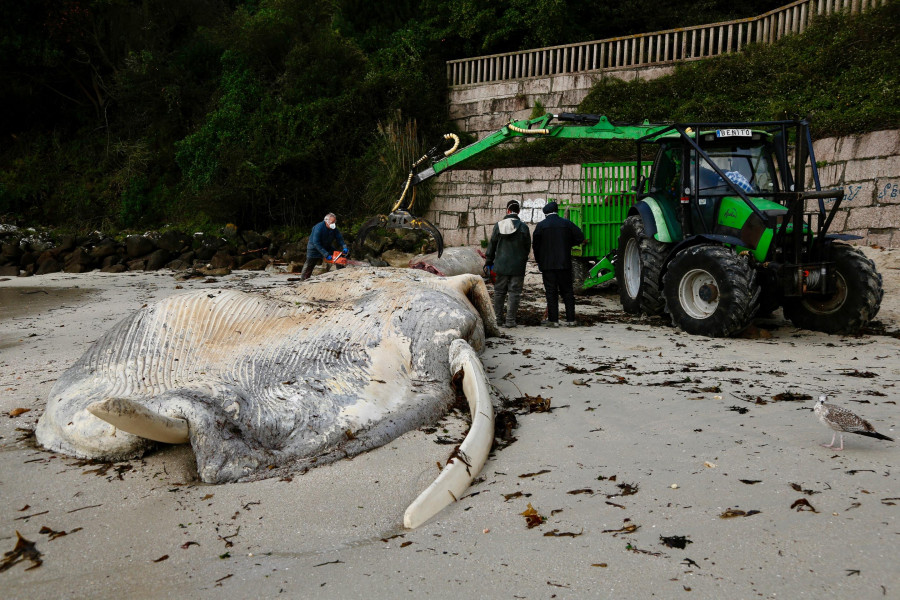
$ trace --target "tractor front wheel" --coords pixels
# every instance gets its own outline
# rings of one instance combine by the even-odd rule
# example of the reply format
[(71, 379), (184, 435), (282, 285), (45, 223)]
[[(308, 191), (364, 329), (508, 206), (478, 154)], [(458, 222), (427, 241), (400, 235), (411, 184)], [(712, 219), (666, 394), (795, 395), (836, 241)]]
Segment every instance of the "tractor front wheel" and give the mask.
[(834, 262), (835, 274), (834, 290), (830, 294), (785, 298), (783, 305), (784, 314), (796, 327), (836, 334), (844, 334), (855, 333), (870, 322), (877, 314), (883, 297), (882, 276), (878, 273), (874, 264), (858, 248), (843, 244), (832, 244), (828, 252), (828, 259)]
[(646, 237), (642, 218), (638, 215), (632, 215), (626, 219), (621, 228), (616, 259), (614, 265), (621, 303), (626, 313), (655, 315), (661, 313), (664, 305), (660, 292), (660, 275), (666, 251), (666, 245), (650, 237)]
[(693, 246), (679, 252), (669, 264), (664, 279), (665, 310), (670, 314), (674, 325), (689, 333), (713, 337), (726, 337), (739, 331), (748, 325), (759, 307), (760, 290), (755, 271), (750, 265), (747, 256), (738, 256), (729, 248), (718, 246)]

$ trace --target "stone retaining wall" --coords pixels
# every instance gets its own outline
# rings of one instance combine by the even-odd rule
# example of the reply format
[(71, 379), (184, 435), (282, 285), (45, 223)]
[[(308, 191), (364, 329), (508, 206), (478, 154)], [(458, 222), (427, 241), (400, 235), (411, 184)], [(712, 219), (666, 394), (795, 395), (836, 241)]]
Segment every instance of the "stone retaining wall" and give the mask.
[[(581, 188), (581, 165), (568, 165), (560, 167), (524, 168), (502, 168), (490, 170), (455, 170), (443, 174), (434, 181), (435, 199), (425, 216), (442, 231), (446, 246), (477, 245), (489, 238), (494, 223), (504, 215), (506, 203), (514, 198), (523, 204), (523, 221), (535, 223), (544, 217), (540, 209), (547, 198), (563, 201), (579, 201)], [(832, 232), (852, 233), (864, 237), (857, 243), (900, 248), (900, 130), (885, 130), (862, 135), (818, 140), (814, 145), (823, 189), (843, 186), (846, 196), (831, 228)]]
[(604, 78), (614, 77), (628, 81), (639, 79), (650, 80), (673, 72), (674, 66), (611, 69), (601, 72), (527, 78), (519, 80), (451, 87), (449, 94), (449, 116), (462, 130), (476, 135), (479, 140), (502, 127), (510, 121), (530, 118), (533, 109), (538, 101), (544, 106), (542, 113), (576, 112), (579, 105), (595, 83)]
[(562, 167), (502, 168), (490, 170), (456, 170), (442, 174), (433, 184), (435, 196), (430, 209), (424, 216), (440, 229), (446, 246), (480, 245), (483, 240), (489, 240), (494, 224), (505, 215), (507, 201), (515, 199), (524, 207), (520, 215), (524, 222), (531, 224), (543, 219), (541, 208), (547, 199), (574, 201), (580, 197), (581, 183), (581, 165), (567, 165)]
[(858, 243), (886, 247), (900, 247), (900, 166), (900, 130), (884, 130), (857, 136), (823, 139), (813, 143), (823, 189), (842, 187), (846, 194), (831, 230), (863, 236)]

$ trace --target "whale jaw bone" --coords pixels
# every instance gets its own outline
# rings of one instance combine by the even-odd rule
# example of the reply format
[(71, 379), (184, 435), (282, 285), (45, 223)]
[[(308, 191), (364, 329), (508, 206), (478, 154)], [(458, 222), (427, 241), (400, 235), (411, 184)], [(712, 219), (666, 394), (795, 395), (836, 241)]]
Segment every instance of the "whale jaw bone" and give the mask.
[(437, 479), (413, 501), (404, 514), (404, 527), (411, 529), (417, 528), (450, 504), (459, 499), (486, 462), (494, 437), (494, 413), (491, 401), (488, 379), (477, 353), (464, 340), (458, 339), (452, 342), (449, 353), (452, 373), (463, 373), (462, 387), (468, 402), (472, 420), (470, 429), (455, 455), (449, 459)]
[(125, 432), (154, 441), (171, 444), (179, 444), (188, 443), (190, 439), (188, 422), (183, 418), (163, 416), (131, 400), (124, 398), (109, 398), (91, 404), (86, 408), (93, 415)]

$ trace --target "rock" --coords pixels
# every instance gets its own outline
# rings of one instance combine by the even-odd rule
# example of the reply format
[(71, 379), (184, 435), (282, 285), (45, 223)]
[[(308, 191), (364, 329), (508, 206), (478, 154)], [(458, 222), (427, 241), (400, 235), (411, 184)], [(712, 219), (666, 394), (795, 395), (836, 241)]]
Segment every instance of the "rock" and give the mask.
[(29, 251), (25, 251), (21, 256), (19, 260), (19, 266), (23, 269), (27, 268), (30, 265), (34, 265), (38, 256), (33, 253)]
[(102, 267), (100, 272), (109, 273), (121, 273), (127, 270), (126, 266), (123, 264), (114, 264)]
[(242, 232), (241, 236), (249, 250), (257, 250), (263, 248), (267, 248), (271, 243), (269, 239), (254, 231), (249, 230)]
[(93, 259), (97, 261), (100, 261), (110, 256), (117, 254), (119, 250), (119, 246), (112, 238), (106, 238), (102, 240), (90, 250), (90, 254)]
[(90, 250), (83, 246), (78, 246), (65, 257), (66, 262), (76, 262), (80, 264), (91, 264), (93, 261)]
[(56, 261), (56, 255), (49, 251), (45, 250), (38, 255), (34, 262), (39, 267), (46, 262), (50, 260)]
[(0, 261), (14, 263), (18, 261), (22, 254), (22, 252), (17, 242), (9, 242), (1, 244), (0, 249)]
[(258, 271), (265, 270), (269, 263), (266, 259), (258, 258), (257, 259), (253, 259), (244, 264), (239, 268), (246, 270)]
[(191, 238), (182, 232), (174, 230), (170, 230), (161, 234), (156, 243), (159, 248), (166, 250), (174, 254), (180, 254), (190, 249), (192, 242)]
[(238, 235), (239, 231), (237, 226), (230, 223), (225, 225), (222, 231), (223, 236), (230, 239), (235, 239)]
[(76, 240), (75, 236), (69, 235), (64, 235), (60, 237), (60, 241), (53, 250), (55, 251), (57, 255), (64, 253), (69, 252), (75, 249), (76, 245)]
[(292, 262), (301, 262), (305, 261), (306, 255), (306, 245), (299, 242), (294, 242), (285, 245), (282, 249), (278, 256), (282, 260), (289, 263)]
[(93, 260), (90, 253), (86, 248), (79, 246), (74, 249), (65, 259), (65, 263), (63, 270), (68, 273), (83, 273), (92, 270)]
[(217, 237), (204, 234), (195, 235), (194, 245), (196, 249), (196, 258), (206, 261), (210, 260), (215, 253), (226, 245), (224, 240)]
[(169, 269), (175, 271), (183, 271), (191, 268), (192, 264), (191, 262), (185, 261), (180, 259), (176, 259), (169, 262), (165, 267)]
[(366, 260), (371, 266), (378, 267), (386, 267), (391, 266), (387, 262), (378, 258), (371, 257)]
[(231, 274), (231, 269), (227, 268), (215, 268), (203, 267), (198, 269), (203, 275), (210, 276), (223, 276)]
[(104, 258), (101, 263), (101, 270), (103, 270), (117, 264), (121, 264), (121, 257), (118, 255), (111, 255)]
[(147, 258), (147, 263), (144, 269), (155, 271), (162, 268), (171, 260), (172, 256), (169, 251), (160, 248), (150, 254)]
[(125, 244), (127, 257), (133, 259), (145, 256), (156, 250), (157, 246), (151, 239), (144, 236), (136, 235), (131, 235), (126, 238)]
[(13, 277), (13, 276), (17, 277), (19, 274), (19, 270), (18, 266), (14, 265), (8, 265), (6, 266), (0, 266), (0, 276), (7, 277)]
[(385, 248), (389, 247), (390, 241), (385, 237), (377, 234), (371, 231), (363, 243), (363, 247), (369, 250), (376, 255), (382, 254)]
[(410, 261), (415, 255), (398, 250), (394, 249), (383, 252), (381, 259), (387, 262), (391, 267), (402, 268), (408, 268)]
[(225, 250), (218, 250), (209, 260), (208, 268), (217, 269), (225, 268), (232, 269), (235, 265), (235, 258)]
[(413, 232), (409, 232), (401, 237), (397, 240), (397, 245), (399, 249), (405, 252), (415, 252), (416, 248), (419, 243), (419, 236)]
[(89, 272), (93, 270), (91, 265), (86, 265), (75, 262), (76, 263), (67, 264), (63, 267), (63, 271), (67, 273), (84, 273)]
[(144, 270), (147, 262), (146, 259), (138, 259), (132, 260), (127, 262), (127, 269), (130, 271), (137, 271)]

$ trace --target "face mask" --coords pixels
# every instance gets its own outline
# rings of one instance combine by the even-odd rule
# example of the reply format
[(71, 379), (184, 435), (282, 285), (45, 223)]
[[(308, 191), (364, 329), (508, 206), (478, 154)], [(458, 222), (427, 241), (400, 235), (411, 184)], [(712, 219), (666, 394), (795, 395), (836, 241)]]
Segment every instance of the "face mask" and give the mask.
[(336, 223), (333, 222), (329, 224), (327, 220), (325, 220), (326, 226), (331, 229), (335, 229), (336, 227)]

